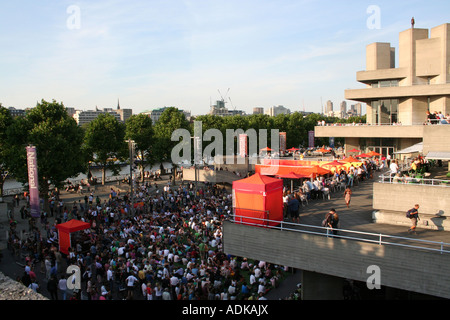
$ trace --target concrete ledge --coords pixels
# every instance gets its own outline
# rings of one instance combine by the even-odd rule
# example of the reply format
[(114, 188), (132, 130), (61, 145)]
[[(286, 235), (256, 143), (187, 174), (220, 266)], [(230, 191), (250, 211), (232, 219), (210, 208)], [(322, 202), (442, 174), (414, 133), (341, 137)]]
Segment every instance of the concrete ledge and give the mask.
[(22, 284), (8, 277), (0, 272), (0, 300), (49, 300), (40, 294), (35, 292), (32, 290), (26, 287)]
[(387, 183), (373, 183), (373, 209), (383, 212), (405, 212), (413, 207), (416, 203), (420, 205), (419, 214), (421, 216), (430, 215), (431, 217), (442, 216), (446, 216), (450, 218), (450, 187), (442, 186), (435, 186), (415, 184)]
[(378, 266), (382, 273), (380, 284), (383, 286), (450, 299), (450, 273), (446, 271), (450, 263), (450, 254), (391, 245), (383, 245), (373, 242), (359, 241), (355, 239), (331, 238), (319, 235), (289, 231), (283, 231), (235, 224), (229, 221), (223, 221), (223, 236), (224, 252), (230, 255), (260, 260), (276, 264), (288, 266), (305, 271), (318, 273), (341, 278), (346, 278), (366, 282), (371, 275), (368, 271), (369, 266)]
[[(395, 225), (403, 225), (408, 228), (411, 224), (410, 220), (406, 216), (406, 212), (390, 211), (380, 210), (372, 212), (372, 218), (374, 223), (381, 223)], [(445, 216), (422, 214), (419, 213), (420, 220), (418, 222), (417, 227), (427, 229), (443, 231), (450, 231), (450, 220)]]

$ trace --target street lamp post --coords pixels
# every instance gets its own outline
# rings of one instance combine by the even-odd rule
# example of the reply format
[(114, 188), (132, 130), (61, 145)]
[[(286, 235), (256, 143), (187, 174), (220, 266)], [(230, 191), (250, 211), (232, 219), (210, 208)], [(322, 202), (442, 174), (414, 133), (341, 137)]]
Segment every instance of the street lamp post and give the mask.
[(130, 209), (130, 213), (134, 213), (134, 193), (133, 188), (134, 182), (133, 175), (134, 151), (133, 153), (134, 147), (134, 143), (136, 143), (132, 140), (130, 139), (126, 142), (128, 142), (129, 150), (130, 170), (130, 202), (131, 204)]
[(192, 140), (193, 138), (194, 144), (194, 164), (195, 182), (195, 192), (197, 192), (198, 186), (198, 181), (197, 164), (197, 160), (200, 161), (201, 157), (201, 142), (199, 137), (195, 136), (191, 137)]

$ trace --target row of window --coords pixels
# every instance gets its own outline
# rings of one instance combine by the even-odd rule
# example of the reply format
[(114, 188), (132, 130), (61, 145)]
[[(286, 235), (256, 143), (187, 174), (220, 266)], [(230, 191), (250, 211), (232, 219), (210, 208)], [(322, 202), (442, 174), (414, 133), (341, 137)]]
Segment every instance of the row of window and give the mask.
[(371, 83), (371, 87), (374, 88), (392, 87), (398, 87), (399, 85), (399, 81), (397, 80), (383, 80), (379, 81)]

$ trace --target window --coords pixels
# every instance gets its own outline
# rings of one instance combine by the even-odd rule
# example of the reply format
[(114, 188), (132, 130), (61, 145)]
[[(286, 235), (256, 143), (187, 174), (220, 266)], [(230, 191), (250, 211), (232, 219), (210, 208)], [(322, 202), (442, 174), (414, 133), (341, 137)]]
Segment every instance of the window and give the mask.
[(399, 81), (397, 80), (381, 80), (383, 81), (379, 81), (371, 83), (371, 87), (374, 88), (391, 87), (398, 87), (399, 85)]
[(372, 112), (372, 124), (392, 124), (398, 122), (398, 109), (399, 99), (385, 99), (383, 100), (375, 100), (371, 102)]

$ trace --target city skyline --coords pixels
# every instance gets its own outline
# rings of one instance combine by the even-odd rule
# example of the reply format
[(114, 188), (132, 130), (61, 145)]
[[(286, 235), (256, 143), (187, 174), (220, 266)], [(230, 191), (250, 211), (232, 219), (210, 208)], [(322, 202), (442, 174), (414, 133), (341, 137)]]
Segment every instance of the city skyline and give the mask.
[[(374, 42), (389, 42), (398, 49), (398, 32), (410, 28), (410, 18), (415, 17), (417, 28), (427, 28), (447, 22), (447, 14), (450, 4), (445, 1), (424, 2), (420, 1), (348, 1), (341, 3), (326, 1), (300, 1), (285, 2), (245, 1), (135, 1), (131, 3), (120, 1), (98, 1), (94, 3), (83, 1), (40, 2), (24, 1), (19, 7), (12, 2), (2, 3), (0, 9), (0, 27), (8, 31), (1, 34), (0, 39), (4, 45), (0, 55), (0, 67), (3, 72), (0, 82), (0, 102), (6, 107), (26, 108), (35, 106), (36, 101), (53, 99), (63, 102), (65, 106), (85, 110), (116, 106), (118, 98), (122, 108), (132, 108), (134, 114), (165, 106), (174, 106), (190, 111), (192, 115), (207, 114), (211, 105), (229, 90), (227, 107), (251, 113), (254, 107), (284, 106), (292, 111), (322, 112), (328, 99), (338, 106), (344, 99), (344, 89), (362, 87), (356, 82), (355, 72), (365, 69), (365, 51), (368, 44)], [(346, 105), (357, 104), (352, 100)]]

